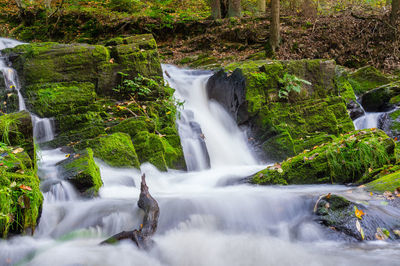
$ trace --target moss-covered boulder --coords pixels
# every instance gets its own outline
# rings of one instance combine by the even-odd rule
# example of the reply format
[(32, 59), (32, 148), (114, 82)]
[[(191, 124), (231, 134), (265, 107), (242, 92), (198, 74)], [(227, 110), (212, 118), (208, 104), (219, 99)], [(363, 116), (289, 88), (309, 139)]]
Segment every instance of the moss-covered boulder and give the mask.
[(366, 204), (362, 204), (351, 201), (339, 195), (328, 194), (320, 197), (314, 209), (319, 221), (324, 225), (332, 229), (339, 234), (342, 233), (348, 236), (356, 239), (360, 241), (365, 240), (372, 240), (397, 239), (399, 238), (395, 233), (400, 223), (394, 214), (393, 216), (385, 207), (389, 203), (382, 201), (386, 204), (381, 204), (377, 206), (369, 206), (368, 202), (363, 202)]
[(253, 176), (252, 182), (258, 184), (307, 184), (330, 183), (342, 184), (349, 183), (360, 183), (363, 177), (373, 170), (391, 164), (395, 160), (394, 151), (396, 143), (381, 130), (372, 129), (370, 130), (362, 130), (351, 132), (345, 135), (335, 138), (330, 142), (322, 144), (288, 159), (280, 164), (276, 164), (258, 173)]
[(61, 169), (60, 174), (62, 178), (71, 182), (76, 188), (80, 192), (85, 196), (92, 196), (97, 195), (98, 191), (103, 184), (101, 179), (99, 167), (96, 164), (93, 157), (93, 152), (91, 148), (86, 148), (86, 149), (71, 155), (66, 159), (58, 163), (59, 168)]
[(24, 148), (32, 159), (36, 158), (35, 157), (33, 138), (33, 131), (32, 122), (30, 114), (26, 111), (20, 111), (22, 112), (7, 114), (0, 116), (0, 136), (2, 137), (1, 141), (8, 145), (16, 146), (20, 146)]
[(400, 165), (395, 166), (388, 169), (382, 169), (372, 178), (376, 180), (374, 180), (366, 184), (367, 189), (371, 191), (383, 193), (383, 192), (388, 191), (393, 192), (397, 190), (400, 186)]
[(76, 82), (64, 82), (60, 83), (43, 83), (27, 86), (25, 89), (25, 94), (27, 98), (26, 102), (36, 114), (42, 117), (53, 117), (62, 114), (68, 114), (81, 113), (87, 110), (94, 103), (96, 95), (95, 91), (95, 87), (93, 83), (83, 82), (80, 83)]
[(111, 166), (118, 167), (125, 167), (140, 168), (140, 164), (135, 149), (131, 140), (130, 136), (124, 133), (115, 133), (111, 135), (101, 136), (93, 139), (85, 140), (73, 147), (78, 151), (84, 148), (89, 147), (93, 150), (94, 157), (98, 158), (102, 160)]
[[(346, 73), (331, 60), (270, 61), (266, 60), (260, 61), (249, 61), (231, 64), (226, 67), (226, 71), (234, 71), (231, 75), (218, 73), (211, 77), (207, 85), (208, 94), (223, 105), (239, 123), (249, 126), (263, 153), (267, 159), (279, 161), (296, 154), (303, 150), (325, 142), (340, 134), (354, 130), (354, 126), (345, 105), (356, 98), (351, 86), (346, 80)], [(292, 82), (297, 83), (299, 93), (287, 88)]]
[(133, 139), (133, 141), (141, 163), (145, 162), (149, 162), (156, 166), (159, 170), (166, 171), (168, 167), (176, 167), (178, 164), (182, 165), (183, 154), (181, 148), (175, 148), (169, 143), (167, 138), (156, 134), (145, 131), (140, 131), (142, 132), (137, 133)]
[(5, 56), (12, 55), (13, 67), (18, 71), (23, 87), (47, 83), (73, 82), (86, 83), (92, 83), (98, 95), (108, 95), (113, 94), (112, 89), (117, 86), (121, 79), (120, 71), (132, 78), (139, 73), (144, 76), (152, 77), (157, 76), (162, 76), (162, 72), (156, 42), (150, 33), (145, 35), (137, 35), (122, 39), (121, 43), (108, 42), (110, 46), (79, 44), (39, 43), (35, 43), (20, 45), (14, 48), (2, 51)]
[(36, 226), (41, 212), (43, 197), (40, 191), (39, 185), (39, 181), (34, 164), (29, 155), (25, 152), (23, 148), (16, 146), (8, 146), (0, 142), (0, 237), (6, 237), (11, 234), (17, 234), (29, 232), (34, 232)]
[(394, 80), (391, 76), (385, 75), (378, 70), (372, 66), (367, 66), (357, 70), (349, 75), (349, 81), (353, 88), (355, 93), (358, 95), (362, 94), (368, 91), (378, 87), (389, 83)]
[(387, 111), (393, 108), (400, 103), (400, 82), (394, 82), (379, 87), (369, 91), (365, 93), (361, 96), (361, 103), (365, 111), (372, 112), (382, 112)]

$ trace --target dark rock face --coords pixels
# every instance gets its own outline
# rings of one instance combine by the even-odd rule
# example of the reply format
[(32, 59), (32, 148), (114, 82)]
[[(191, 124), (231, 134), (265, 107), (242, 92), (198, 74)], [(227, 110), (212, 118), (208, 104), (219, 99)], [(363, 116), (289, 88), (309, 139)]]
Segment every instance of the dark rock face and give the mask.
[(362, 109), (360, 105), (356, 102), (352, 100), (347, 104), (347, 109), (349, 113), (351, 119), (354, 120), (364, 115), (365, 113)]
[[(358, 204), (348, 200), (343, 197), (335, 195), (328, 195), (321, 198), (317, 204), (316, 213), (320, 222), (325, 225), (339, 232), (341, 232), (358, 240), (376, 240), (377, 238), (376, 233), (379, 237), (386, 237), (390, 239), (396, 239), (397, 235), (393, 232), (400, 224), (399, 216), (397, 211), (389, 207), (383, 206), (373, 206)], [(362, 210), (365, 215), (362, 215), (360, 219), (355, 216), (356, 210)], [(361, 233), (357, 228), (357, 220), (361, 228), (364, 236)], [(386, 232), (385, 236), (381, 232)]]
[(209, 99), (215, 100), (223, 106), (232, 116), (236, 121), (240, 124), (244, 122), (248, 119), (248, 115), (246, 109), (245, 100), (246, 102), (246, 94), (245, 90), (246, 84), (245, 78), (242, 73), (241, 70), (237, 69), (230, 76), (222, 70), (219, 71), (210, 78), (207, 83), (207, 92)]
[(398, 100), (396, 96), (400, 95), (400, 83), (396, 82), (397, 83), (392, 83), (387, 85), (376, 88), (367, 92), (361, 96), (361, 103), (364, 109), (369, 112), (384, 112), (388, 111), (398, 104)]

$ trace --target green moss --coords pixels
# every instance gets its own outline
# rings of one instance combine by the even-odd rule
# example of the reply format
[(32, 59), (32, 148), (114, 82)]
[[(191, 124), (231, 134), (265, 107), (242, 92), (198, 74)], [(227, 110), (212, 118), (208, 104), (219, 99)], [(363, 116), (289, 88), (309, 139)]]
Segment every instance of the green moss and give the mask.
[(336, 138), (331, 142), (314, 147), (312, 150), (306, 150), (302, 153), (283, 162), (279, 165), (268, 168), (254, 176), (253, 182), (263, 184), (265, 179), (267, 184), (271, 184), (271, 179), (284, 180), (289, 184), (339, 183), (341, 184), (358, 182), (363, 176), (368, 174), (371, 169), (375, 169), (391, 163), (394, 159), (394, 151), (395, 143), (382, 130), (363, 130), (350, 133), (340, 137)]
[(149, 162), (156, 166), (159, 170), (166, 171), (168, 167), (173, 167), (178, 164), (182, 164), (183, 153), (181, 147), (177, 148), (172, 146), (165, 137), (160, 137), (159, 135), (145, 131), (140, 131), (142, 132), (137, 133), (133, 139), (133, 141), (141, 163), (145, 162)]
[(399, 187), (400, 187), (400, 170), (397, 171), (383, 176), (367, 184), (366, 185), (367, 189), (374, 191), (380, 192), (391, 191), (393, 192), (395, 190)]
[(67, 159), (60, 163), (60, 166), (63, 168), (62, 175), (64, 178), (72, 182), (77, 189), (82, 193), (88, 195), (92, 194), (97, 195), (98, 191), (103, 184), (101, 179), (99, 167), (96, 164), (93, 157), (93, 150), (87, 147), (86, 149), (76, 154), (72, 155)]
[(118, 167), (129, 167), (140, 168), (139, 160), (134, 147), (130, 138), (128, 134), (122, 133), (114, 133), (114, 134), (105, 136), (101, 136), (93, 139), (85, 140), (73, 147), (77, 150), (87, 147), (93, 148), (94, 156), (102, 160), (111, 166)]
[(349, 75), (349, 81), (353, 88), (355, 93), (358, 95), (375, 88), (380, 86), (391, 82), (391, 79), (383, 74), (375, 68), (371, 66), (368, 66), (361, 68)]
[(0, 152), (0, 163), (1, 161), (0, 173), (0, 237), (7, 237), (9, 232), (16, 234), (23, 233), (29, 228), (33, 233), (36, 226), (42, 206), (43, 198), (39, 188), (39, 180), (37, 176), (36, 171), (30, 158), (26, 152), (19, 152), (15, 154), (11, 151), (16, 151), (18, 147), (11, 147), (1, 143)]
[(30, 114), (26, 111), (22, 111), (17, 113), (7, 114), (0, 116), (0, 133), (1, 141), (9, 145), (16, 146), (20, 146), (24, 148), (28, 153), (32, 159), (35, 158), (33, 139), (33, 131), (31, 118)]
[(96, 96), (95, 87), (92, 83), (87, 83), (69, 82), (67, 83), (47, 83), (29, 86), (26, 89), (27, 103), (33, 107), (33, 111), (42, 117), (50, 117), (62, 114), (69, 114), (74, 113), (81, 109), (81, 107), (86, 107), (91, 105), (94, 101)]

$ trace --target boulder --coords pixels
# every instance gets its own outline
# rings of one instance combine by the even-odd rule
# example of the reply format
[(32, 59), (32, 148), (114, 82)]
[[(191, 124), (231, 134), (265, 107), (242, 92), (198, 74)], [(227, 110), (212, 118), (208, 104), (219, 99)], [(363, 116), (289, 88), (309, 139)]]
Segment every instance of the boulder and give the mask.
[(346, 105), (346, 106), (349, 113), (351, 119), (354, 120), (355, 120), (360, 117), (364, 115), (365, 115), (365, 113), (361, 106), (356, 101), (352, 100)]
[(6, 49), (2, 51), (4, 55), (9, 57), (18, 73), (23, 87), (40, 84), (49, 83), (72, 82), (87, 83), (91, 83), (95, 88), (96, 93), (100, 95), (111, 95), (114, 93), (112, 89), (120, 83), (121, 79), (121, 72), (131, 78), (135, 77), (139, 73), (144, 76), (151, 77), (157, 76), (162, 77), (162, 72), (156, 43), (151, 34), (133, 36), (123, 39), (119, 44), (110, 42), (109, 46), (81, 44), (61, 44), (52, 42), (46, 43), (35, 43), (20, 45), (14, 48)]
[(60, 174), (62, 178), (71, 182), (77, 190), (85, 196), (92, 196), (97, 195), (99, 189), (103, 184), (101, 179), (99, 167), (96, 164), (93, 157), (93, 153), (92, 149), (88, 148), (76, 153), (71, 155), (66, 159), (58, 163)]
[[(239, 124), (249, 126), (251, 130), (251, 134), (257, 141), (264, 159), (278, 161), (294, 155), (303, 150), (327, 141), (340, 134), (354, 130), (354, 126), (346, 108), (346, 104), (355, 98), (351, 85), (345, 82), (345, 77), (332, 60), (315, 60), (281, 61), (259, 60), (261, 61), (247, 61), (228, 65), (225, 70), (233, 73), (229, 75), (221, 71), (212, 76), (207, 85), (208, 94), (210, 98), (219, 101)], [(286, 97), (282, 97), (281, 91), (286, 89), (292, 79), (302, 79), (310, 83), (299, 81), (300, 92), (290, 91)]]
[(327, 194), (329, 195), (322, 196), (315, 206), (315, 209), (318, 221), (339, 233), (343, 233), (359, 241), (366, 240), (373, 240), (398, 239), (399, 237), (395, 232), (400, 224), (398, 213), (384, 206), (389, 204), (388, 202), (374, 206), (373, 202), (370, 204), (364, 200), (365, 204), (357, 203), (347, 199), (342, 196)]
[(253, 176), (252, 182), (258, 184), (274, 184), (278, 183), (287, 184), (313, 184), (326, 183), (337, 184), (358, 183), (362, 182), (364, 176), (368, 175), (372, 169), (376, 169), (392, 163), (395, 159), (395, 142), (381, 130), (375, 129), (369, 130), (362, 130), (351, 132), (345, 135), (335, 138), (330, 142), (322, 144), (288, 159), (282, 163), (271, 166)]
[(400, 103), (400, 82), (393, 82), (366, 92), (361, 97), (361, 103), (366, 112), (385, 112), (393, 109), (396, 105)]
[(367, 66), (359, 69), (355, 71), (348, 76), (348, 79), (354, 90), (354, 91), (358, 96), (368, 91), (389, 83), (395, 79), (391, 76), (385, 75), (378, 70), (372, 66)]
[[(85, 148), (90, 147), (93, 151), (94, 157), (98, 158), (102, 160), (111, 166), (118, 167), (123, 167), (140, 168), (139, 160), (134, 147), (131, 140), (130, 136), (124, 133), (115, 133), (111, 135), (97, 137), (93, 139), (83, 140), (78, 144), (73, 147), (77, 152)], [(149, 153), (153, 152), (150, 148)]]

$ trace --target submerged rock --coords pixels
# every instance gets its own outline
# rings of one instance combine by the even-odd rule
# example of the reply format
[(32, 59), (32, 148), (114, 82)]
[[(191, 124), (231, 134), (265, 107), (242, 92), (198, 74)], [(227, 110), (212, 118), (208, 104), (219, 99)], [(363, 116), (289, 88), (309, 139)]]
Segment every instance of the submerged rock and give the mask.
[(96, 164), (93, 157), (93, 153), (92, 149), (88, 148), (83, 150), (78, 153), (70, 155), (68, 158), (58, 163), (60, 169), (60, 174), (62, 178), (69, 181), (74, 185), (77, 190), (85, 196), (90, 196), (97, 195), (99, 189), (103, 183), (101, 179), (99, 167)]
[(372, 170), (389, 164), (395, 160), (394, 156), (395, 142), (381, 130), (373, 129), (355, 131), (339, 137), (328, 143), (313, 147), (312, 150), (306, 150), (298, 155), (288, 159), (280, 164), (277, 164), (258, 173), (253, 176), (252, 182), (258, 184), (302, 184), (335, 183), (339, 184), (354, 183), (359, 183), (363, 176), (368, 174)]
[(338, 232), (340, 232), (359, 240), (374, 240), (397, 239), (400, 237), (393, 231), (397, 231), (400, 225), (398, 214), (389, 208), (385, 208), (381, 203), (381, 206), (369, 206), (370, 204), (366, 200), (363, 204), (359, 203), (353, 202), (341, 196), (328, 194), (320, 198), (315, 207), (316, 207), (315, 211), (319, 221), (323, 224)]

